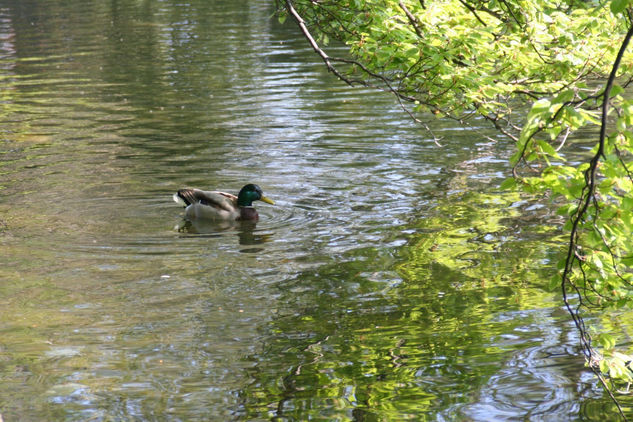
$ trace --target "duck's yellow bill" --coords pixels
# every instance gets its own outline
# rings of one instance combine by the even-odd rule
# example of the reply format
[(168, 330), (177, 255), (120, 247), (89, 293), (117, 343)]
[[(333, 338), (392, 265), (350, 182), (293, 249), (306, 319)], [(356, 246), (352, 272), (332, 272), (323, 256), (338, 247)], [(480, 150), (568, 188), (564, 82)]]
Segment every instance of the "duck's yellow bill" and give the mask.
[(261, 197), (261, 201), (262, 201), (269, 204), (273, 205), (275, 204), (274, 201), (264, 196)]

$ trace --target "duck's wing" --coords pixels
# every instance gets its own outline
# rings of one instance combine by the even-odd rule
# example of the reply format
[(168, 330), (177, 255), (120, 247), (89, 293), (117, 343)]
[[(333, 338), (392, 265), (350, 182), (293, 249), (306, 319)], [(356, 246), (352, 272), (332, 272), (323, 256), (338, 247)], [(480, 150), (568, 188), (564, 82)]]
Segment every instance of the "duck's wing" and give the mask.
[(186, 188), (188, 189), (181, 189), (173, 196), (177, 203), (181, 203), (185, 206), (198, 203), (230, 212), (237, 210), (237, 197), (229, 193), (217, 191), (205, 191), (198, 189)]

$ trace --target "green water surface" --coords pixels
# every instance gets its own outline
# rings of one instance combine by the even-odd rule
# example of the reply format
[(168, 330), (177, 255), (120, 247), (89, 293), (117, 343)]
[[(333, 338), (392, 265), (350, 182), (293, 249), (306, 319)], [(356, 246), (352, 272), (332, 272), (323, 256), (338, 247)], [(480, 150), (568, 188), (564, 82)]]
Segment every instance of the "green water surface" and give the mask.
[[(272, 2), (237, 0), (0, 0), (0, 413), (4, 421), (253, 420), (414, 421), (527, 421), (616, 420), (611, 406), (578, 355), (578, 337), (556, 294), (543, 289), (552, 273), (561, 239), (553, 212), (497, 187), (509, 173), (506, 160), (514, 147), (484, 125), (429, 120), (444, 147), (408, 119), (388, 94), (346, 87), (327, 72), (291, 23), (277, 23)], [(257, 226), (197, 227), (183, 224), (183, 210), (170, 200), (176, 189), (187, 186), (236, 192), (246, 182), (257, 182), (276, 205), (257, 204), (261, 219)]]

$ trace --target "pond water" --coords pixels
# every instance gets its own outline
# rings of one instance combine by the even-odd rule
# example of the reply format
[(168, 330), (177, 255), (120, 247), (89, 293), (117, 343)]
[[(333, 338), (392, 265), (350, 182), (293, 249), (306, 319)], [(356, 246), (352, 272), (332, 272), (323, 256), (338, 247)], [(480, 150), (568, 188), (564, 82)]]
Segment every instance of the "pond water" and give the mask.
[[(268, 1), (0, 0), (0, 414), (5, 421), (80, 420), (432, 420), (437, 421), (606, 420), (615, 413), (579, 356), (577, 335), (558, 297), (543, 288), (551, 274), (559, 239), (549, 210), (497, 188), (508, 172), (506, 161), (513, 146), (484, 127), (465, 127), (435, 119), (429, 123), (444, 147), (437, 146), (430, 134), (411, 122), (387, 93), (346, 87), (327, 72), (291, 23), (280, 25), (273, 16), (274, 6)], [(248, 181), (259, 184), (276, 205), (257, 203), (261, 219), (256, 226), (198, 227), (183, 224), (183, 211), (170, 197), (178, 188), (190, 186), (235, 192)]]

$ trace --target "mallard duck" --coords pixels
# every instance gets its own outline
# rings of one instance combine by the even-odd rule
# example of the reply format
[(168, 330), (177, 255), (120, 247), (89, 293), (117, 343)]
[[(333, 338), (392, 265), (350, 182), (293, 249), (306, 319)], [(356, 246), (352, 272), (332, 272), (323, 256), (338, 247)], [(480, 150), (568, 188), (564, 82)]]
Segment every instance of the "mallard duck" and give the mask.
[(185, 217), (190, 220), (217, 220), (232, 221), (236, 220), (257, 221), (259, 217), (257, 211), (252, 204), (253, 201), (260, 200), (269, 204), (274, 204), (273, 201), (263, 195), (262, 189), (258, 185), (252, 184), (247, 184), (240, 191), (237, 196), (229, 193), (217, 191), (205, 191), (191, 188), (181, 189), (173, 196), (174, 201), (186, 207), (185, 212)]

